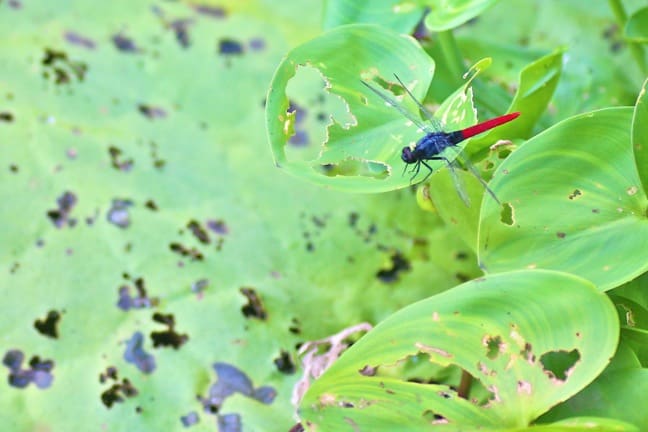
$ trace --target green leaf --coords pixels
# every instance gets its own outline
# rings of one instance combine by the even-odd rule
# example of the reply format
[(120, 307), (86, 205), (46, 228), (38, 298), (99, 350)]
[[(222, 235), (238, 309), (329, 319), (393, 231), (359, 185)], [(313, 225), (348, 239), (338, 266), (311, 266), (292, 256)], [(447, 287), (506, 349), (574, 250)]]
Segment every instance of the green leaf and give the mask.
[(509, 140), (519, 138), (528, 138), (531, 134), (533, 128), (546, 109), (548, 104), (552, 97), (557, 86), (562, 72), (563, 50), (559, 50), (541, 58), (528, 65), (521, 71), (519, 79), (519, 86), (508, 112), (521, 112), (520, 117), (514, 121), (503, 125), (472, 139), (467, 146), (467, 150), (470, 154), (485, 153), (491, 145), (500, 140)]
[(425, 8), (415, 0), (374, 0), (370, 2), (361, 2), (354, 0), (329, 0), (325, 3), (324, 20), (324, 29), (330, 29), (341, 25), (367, 23), (380, 25), (400, 33), (411, 33), (421, 19)]
[(480, 262), (489, 273), (528, 268), (542, 268), (566, 271), (589, 279), (602, 290), (607, 290), (632, 279), (648, 269), (645, 252), (648, 239), (647, 198), (640, 185), (633, 158), (630, 137), (631, 110), (627, 108), (602, 110), (577, 116), (562, 122), (531, 139), (506, 159), (489, 184), (504, 204), (500, 208), (487, 199), (482, 207), (479, 240)]
[(647, 93), (648, 85), (648, 78), (644, 83), (637, 99), (632, 120), (632, 133), (631, 137), (636, 167), (642, 184), (644, 193), (648, 195), (648, 97)]
[(648, 43), (648, 7), (641, 8), (629, 17), (625, 24), (624, 35), (628, 40), (636, 42)]
[[(401, 149), (418, 141), (424, 135), (411, 122), (363, 85), (361, 79), (374, 79), (374, 86), (383, 86), (382, 91), (387, 94), (391, 91), (415, 117), (418, 109), (411, 99), (403, 96), (404, 92), (392, 74), (397, 73), (417, 98), (421, 99), (427, 90), (435, 64), (413, 39), (373, 25), (350, 25), (336, 28), (292, 50), (278, 68), (273, 79), (266, 107), (267, 128), (276, 164), (288, 172), (319, 184), (357, 192), (380, 192), (410, 186), (410, 176), (401, 174), (404, 166), (401, 156)], [(338, 111), (322, 135), (323, 142), (311, 142), (298, 150), (290, 141), (300, 114), (289, 112), (290, 102), (287, 93), (289, 82), (298, 70), (316, 68), (326, 86), (323, 98), (333, 95), (347, 107)], [(436, 116), (451, 129), (470, 122), (472, 110), (470, 93), (461, 88), (435, 112)], [(433, 168), (444, 167), (444, 161), (430, 161)], [(422, 169), (417, 178), (421, 179), (427, 174)]]
[[(308, 391), (300, 405), (300, 417), (314, 430), (346, 430), (349, 425), (368, 430), (421, 430), (442, 417), (450, 423), (450, 430), (480, 427), (489, 428), (518, 427), (526, 425), (554, 405), (579, 391), (602, 371), (614, 352), (618, 337), (618, 323), (612, 303), (589, 282), (568, 274), (546, 271), (521, 271), (490, 276), (470, 282), (407, 307), (391, 316), (353, 345)], [(472, 375), (486, 391), (487, 399), (477, 402), (459, 398), (448, 382), (438, 381), (434, 385), (411, 382), (391, 371), (396, 366), (416, 359), (443, 366), (458, 366)]]
[(430, 30), (439, 32), (452, 29), (459, 26), (476, 17), (488, 8), (494, 4), (498, 0), (428, 0), (424, 2), (429, 7), (429, 13), (425, 20), (425, 24)]
[(602, 374), (582, 391), (572, 398), (557, 406), (540, 419), (544, 422), (549, 422), (573, 416), (591, 416), (607, 417), (627, 422), (636, 426), (642, 431), (648, 426), (648, 413), (645, 408), (646, 395), (645, 390), (648, 386), (648, 369), (624, 369)]

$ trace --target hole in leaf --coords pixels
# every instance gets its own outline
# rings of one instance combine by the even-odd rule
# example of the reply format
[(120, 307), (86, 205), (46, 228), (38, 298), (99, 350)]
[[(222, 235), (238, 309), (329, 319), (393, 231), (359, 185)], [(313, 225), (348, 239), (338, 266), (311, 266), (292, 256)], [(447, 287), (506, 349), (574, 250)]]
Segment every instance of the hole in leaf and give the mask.
[(545, 373), (552, 378), (562, 381), (566, 380), (570, 372), (580, 358), (580, 352), (576, 349), (569, 351), (564, 350), (552, 351), (542, 354), (539, 359)]
[(506, 202), (502, 204), (501, 209), (500, 218), (501, 222), (507, 225), (512, 226), (514, 223), (514, 209), (510, 203)]
[(487, 336), (484, 341), (484, 345), (486, 346), (486, 355), (489, 359), (493, 360), (497, 358), (503, 346), (503, 342), (501, 336), (494, 336), (496, 337)]

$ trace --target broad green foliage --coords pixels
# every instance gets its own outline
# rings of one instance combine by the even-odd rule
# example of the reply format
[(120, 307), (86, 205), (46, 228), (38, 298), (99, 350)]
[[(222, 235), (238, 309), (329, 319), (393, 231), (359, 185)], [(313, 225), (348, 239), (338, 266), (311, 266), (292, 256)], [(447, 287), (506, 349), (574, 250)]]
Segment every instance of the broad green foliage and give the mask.
[[(467, 283), (403, 309), (384, 321), (347, 351), (311, 388), (302, 401), (300, 416), (316, 430), (343, 430), (347, 418), (351, 418), (360, 430), (369, 430), (380, 426), (382, 430), (398, 430), (400, 425), (408, 425), (408, 430), (420, 430), (441, 415), (452, 427), (465, 430), (470, 427), (510, 427), (526, 425), (557, 403), (575, 394), (601, 372), (615, 351), (618, 335), (618, 322), (611, 302), (589, 282), (566, 274), (542, 271), (522, 271), (491, 276)], [(422, 355), (422, 360), (443, 366), (458, 366), (472, 375), (488, 393), (487, 399), (475, 404), (458, 398), (452, 386), (459, 383), (441, 380), (433, 375), (416, 377), (426, 382), (430, 380), (438, 384), (408, 382), (389, 373), (389, 367)], [(552, 356), (562, 357), (563, 364), (558, 368), (547, 359)], [(369, 369), (376, 372), (372, 374), (358, 372)]]
[(633, 117), (631, 141), (636, 165), (643, 189), (644, 193), (648, 195), (648, 93), (648, 80), (645, 80), (638, 97)]
[[(582, 276), (594, 282), (601, 290), (608, 290), (632, 279), (648, 270), (646, 247), (648, 240), (648, 223), (645, 212), (648, 202), (636, 172), (631, 145), (630, 132), (632, 113), (630, 109), (620, 108), (589, 113), (564, 121), (532, 138), (511, 155), (499, 168), (490, 185), (504, 204), (500, 207), (486, 200), (482, 209), (479, 236), (480, 261), (489, 273), (525, 268), (547, 268), (565, 271)], [(505, 211), (511, 214), (510, 219), (503, 216)]]
[[(0, 357), (0, 431), (287, 431), (298, 421), (311, 431), (449, 430), (648, 431), (644, 393), (648, 355), (648, 113), (646, 102), (645, 5), (624, 2), (444, 0), (308, 1), (252, 0), (52, 1), (0, 0), (0, 245)], [(521, 111), (519, 119), (463, 142), (446, 156), (451, 160), (463, 149), (498, 197), (497, 203), (470, 172), (456, 168), (472, 204), (466, 208), (443, 161), (433, 161), (434, 174), (423, 184), (402, 173), (401, 148), (414, 145), (423, 133), (360, 81), (401, 102), (412, 118), (425, 118), (393, 74), (451, 131), (512, 111)], [(310, 376), (312, 357), (296, 351), (361, 323), (379, 324), (353, 344), (306, 392), (292, 390)], [(338, 356), (321, 345), (318, 355)]]
[(625, 36), (630, 40), (644, 43), (648, 43), (648, 7), (644, 7), (633, 14), (628, 20), (625, 26), (624, 31)]
[[(298, 364), (294, 346), (302, 340), (316, 339), (358, 321), (378, 321), (394, 311), (479, 274), (473, 253), (432, 215), (418, 213), (413, 192), (350, 198), (345, 195), (296, 182), (273, 165), (264, 129), (264, 102), (273, 71), (287, 50), (320, 33), (321, 2), (233, 1), (201, 8), (193, 2), (66, 2), (0, 2), (0, 192), (1, 200), (0, 263), (0, 358), (15, 348), (26, 355), (18, 370), (29, 371), (32, 357), (53, 361), (51, 386), (40, 390), (31, 382), (24, 390), (8, 384), (11, 369), (0, 365), (0, 430), (216, 431), (216, 416), (205, 412), (196, 395), (206, 397), (217, 378), (213, 366), (217, 361), (231, 364), (247, 375), (255, 389), (270, 385), (277, 393), (271, 405), (237, 393), (222, 403), (220, 414), (239, 414), (245, 431), (287, 430), (295, 423), (289, 397), (297, 375), (290, 370)], [(144, 336), (142, 351), (154, 356), (156, 368), (149, 374), (124, 359), (128, 343), (139, 330)], [(152, 332), (172, 336), (168, 325), (152, 320), (155, 312), (173, 315), (175, 335), (189, 337), (181, 347), (153, 346)], [(139, 308), (123, 310), (117, 306), (122, 285)], [(251, 302), (239, 289), (252, 288), (260, 300), (260, 308), (246, 307)], [(124, 399), (108, 408), (100, 397), (114, 386), (120, 389), (108, 394)], [(193, 411), (201, 421), (187, 430), (180, 419)], [(68, 191), (77, 198), (65, 212), (57, 202)], [(230, 50), (243, 49), (241, 54), (219, 54), (222, 41)], [(122, 380), (127, 378), (138, 395), (129, 396)], [(117, 381), (106, 375), (110, 365), (117, 369)], [(44, 335), (48, 328), (57, 328), (57, 339)], [(183, 46), (183, 20), (190, 45)], [(111, 38), (121, 34), (121, 51)], [(266, 319), (254, 318), (265, 310)]]

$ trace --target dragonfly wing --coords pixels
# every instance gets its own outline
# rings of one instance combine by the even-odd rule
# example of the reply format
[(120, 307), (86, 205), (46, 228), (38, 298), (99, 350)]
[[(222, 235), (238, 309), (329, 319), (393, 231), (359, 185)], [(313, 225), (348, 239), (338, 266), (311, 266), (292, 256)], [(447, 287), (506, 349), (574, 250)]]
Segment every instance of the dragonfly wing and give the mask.
[(373, 92), (381, 98), (389, 105), (394, 108), (398, 111), (404, 116), (411, 121), (420, 129), (428, 133), (434, 132), (434, 130), (431, 130), (430, 126), (423, 123), (421, 119), (416, 117), (396, 101), (365, 81), (361, 80), (362, 85), (363, 84)]
[(501, 204), (497, 197), (488, 185), (474, 165), (470, 161), (470, 160), (463, 155), (460, 148), (454, 146), (449, 148), (454, 152), (456, 156), (453, 160), (455, 166), (459, 166), (458, 165), (457, 161), (461, 163), (481, 184), (484, 188), (498, 204)]
[(455, 159), (449, 162), (447, 166), (452, 178), (453, 182), (458, 194), (467, 207), (470, 207), (470, 199), (467, 193), (465, 185), (458, 172), (460, 168), (457, 163)]
[(426, 118), (431, 124), (435, 131), (442, 131), (443, 127), (440, 121), (433, 116), (425, 107), (411, 92), (408, 88), (396, 74), (393, 74), (399, 83), (405, 90), (412, 100), (416, 103), (420, 110)]

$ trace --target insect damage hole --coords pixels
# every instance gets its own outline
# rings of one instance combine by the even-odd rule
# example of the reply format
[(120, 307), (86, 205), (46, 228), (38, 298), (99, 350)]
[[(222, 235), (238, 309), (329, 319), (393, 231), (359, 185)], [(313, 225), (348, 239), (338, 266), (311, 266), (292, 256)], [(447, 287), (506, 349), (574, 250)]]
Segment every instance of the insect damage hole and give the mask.
[(553, 380), (564, 382), (568, 377), (578, 361), (580, 360), (580, 353), (576, 348), (570, 351), (562, 350), (550, 351), (545, 353), (540, 356), (539, 361), (542, 366), (543, 372)]
[(351, 114), (349, 106), (343, 98), (331, 92), (331, 85), (317, 68), (301, 65), (296, 68), (295, 74), (288, 82), (286, 88), (289, 104), (284, 120), (284, 133), (289, 137), (285, 149), (288, 160), (295, 161), (311, 161), (319, 159), (329, 138), (329, 128), (348, 129), (357, 124), (355, 117)]
[(514, 225), (515, 221), (515, 215), (514, 208), (509, 202), (505, 202), (501, 204), (500, 221), (504, 224), (510, 226)]

